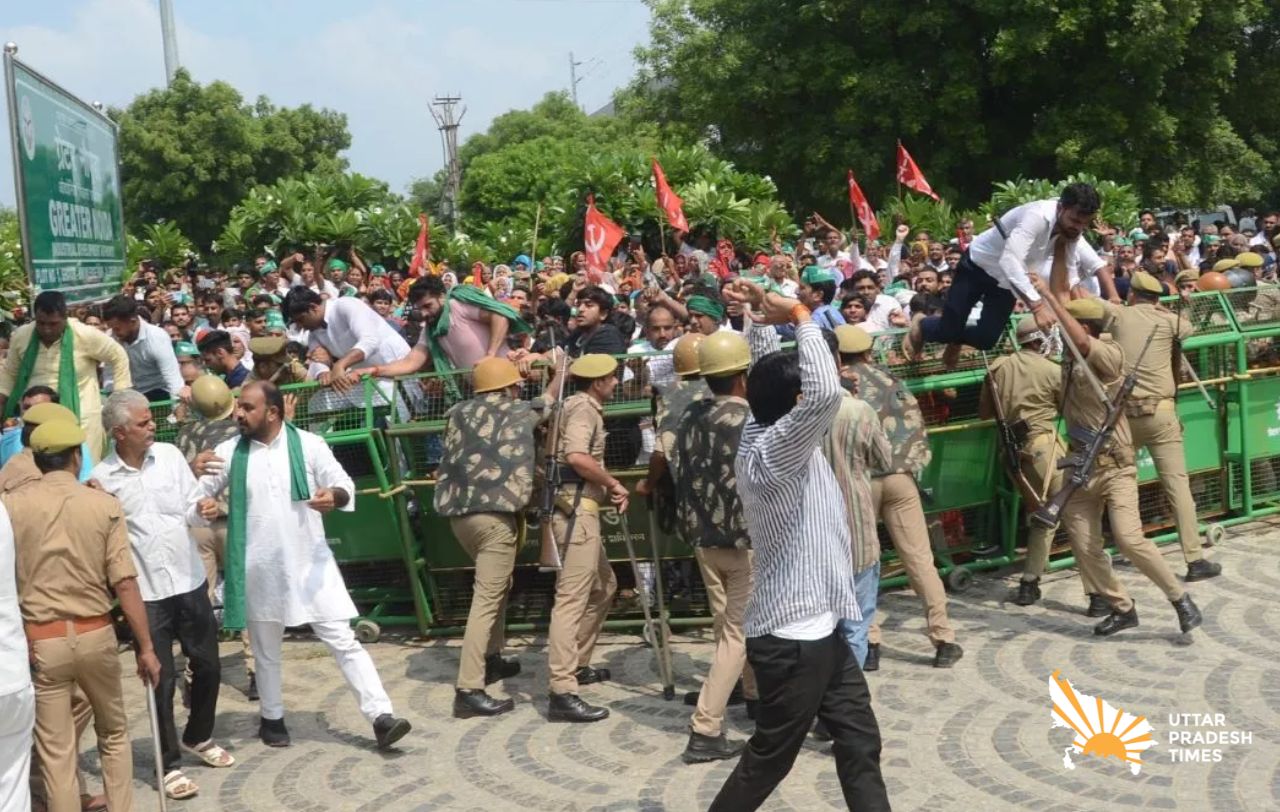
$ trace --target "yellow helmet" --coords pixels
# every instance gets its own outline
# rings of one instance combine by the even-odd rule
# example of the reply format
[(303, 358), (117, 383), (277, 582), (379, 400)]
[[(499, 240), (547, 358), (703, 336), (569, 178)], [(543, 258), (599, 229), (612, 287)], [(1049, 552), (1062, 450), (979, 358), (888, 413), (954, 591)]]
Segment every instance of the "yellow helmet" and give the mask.
[(748, 341), (736, 332), (721, 330), (696, 342), (698, 368), (703, 376), (712, 377), (726, 376), (746, 370), (750, 364), (751, 356)]
[(476, 363), (473, 369), (473, 376), (474, 390), (477, 394), (500, 390), (521, 382), (521, 376), (515, 364), (505, 358), (488, 357), (482, 359)]
[(204, 417), (211, 420), (220, 420), (229, 417), (234, 408), (234, 401), (230, 389), (223, 379), (213, 375), (201, 375), (191, 386), (191, 392), (192, 400), (198, 412)]
[(700, 333), (688, 333), (678, 340), (673, 351), (674, 368), (677, 375), (682, 376), (700, 374), (699, 357), (699, 344), (707, 337)]

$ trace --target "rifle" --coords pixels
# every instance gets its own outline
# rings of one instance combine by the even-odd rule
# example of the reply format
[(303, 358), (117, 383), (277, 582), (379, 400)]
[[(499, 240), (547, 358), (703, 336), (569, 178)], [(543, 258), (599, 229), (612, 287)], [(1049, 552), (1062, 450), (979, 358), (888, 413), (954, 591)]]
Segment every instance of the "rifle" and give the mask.
[[(563, 399), (567, 370), (568, 352), (562, 354), (557, 368), (558, 386), (556, 402), (552, 407), (554, 411), (544, 441), (544, 479), (541, 504), (539, 508), (540, 540), (539, 571), (559, 571), (563, 565), (553, 527), (553, 519), (556, 509), (556, 499), (562, 478), (561, 471), (562, 463), (558, 462), (557, 455), (563, 410)], [(554, 349), (554, 336), (552, 336), (552, 346)]]
[(1117, 393), (1108, 403), (1108, 410), (1102, 426), (1096, 431), (1082, 427), (1071, 428), (1068, 433), (1073, 450), (1057, 464), (1059, 468), (1071, 468), (1072, 472), (1058, 492), (1030, 516), (1030, 520), (1048, 528), (1057, 527), (1061, 512), (1076, 490), (1087, 485), (1093, 473), (1097, 458), (1110, 442), (1116, 424), (1122, 415), (1125, 404), (1137, 382), (1137, 372), (1154, 336), (1152, 331), (1131, 371), (1125, 376)]
[(1043, 501), (1036, 489), (1031, 486), (1021, 468), (1020, 451), (1026, 439), (1027, 427), (1025, 421), (1020, 420), (1015, 424), (1011, 424), (1006, 415), (1001, 398), (1001, 392), (991, 371), (984, 351), (982, 355), (987, 371), (987, 380), (991, 389), (992, 401), (995, 414), (995, 421), (1008, 474), (1013, 481), (1024, 501), (1034, 510), (1039, 509)]

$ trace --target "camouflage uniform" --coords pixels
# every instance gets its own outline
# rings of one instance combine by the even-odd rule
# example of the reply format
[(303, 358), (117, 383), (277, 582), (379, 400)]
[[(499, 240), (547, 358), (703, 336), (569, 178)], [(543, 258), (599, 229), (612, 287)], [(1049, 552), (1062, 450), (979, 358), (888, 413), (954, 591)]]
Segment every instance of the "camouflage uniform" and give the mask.
[[(690, 723), (695, 733), (716, 738), (721, 734), (725, 707), (740, 674), (746, 698), (754, 699), (759, 695), (753, 672), (747, 664), (743, 618), (752, 587), (752, 555), (742, 505), (736, 490), (735, 460), (743, 427), (750, 412), (746, 400), (728, 395), (685, 400), (679, 418), (661, 429), (674, 487), (678, 531), (685, 542), (694, 547), (714, 620), (713, 627), (716, 650)], [(683, 392), (709, 391), (702, 381), (685, 381), (675, 387), (684, 386)], [(680, 405), (682, 398), (671, 397), (670, 414)]]
[(465, 691), (485, 688), (485, 657), (499, 655), (504, 644), (506, 603), (522, 528), (521, 514), (533, 494), (535, 454), (534, 429), (544, 417), (546, 401), (541, 398), (531, 403), (512, 398), (501, 390), (481, 394), (448, 409), (443, 456), (438, 471), (433, 507), (439, 515), (450, 517), (451, 531), (475, 564), (473, 595), (464, 637), (456, 687)]
[[(907, 574), (910, 585), (925, 605), (928, 636), (935, 646), (956, 641), (948, 618), (945, 591), (935, 566), (916, 478), (931, 461), (931, 452), (925, 432), (923, 416), (916, 399), (903, 382), (875, 365), (859, 362), (849, 367), (858, 377), (858, 395), (871, 406), (880, 417), (881, 426), (890, 443), (892, 453), (887, 468), (873, 471), (872, 488), (874, 509), (884, 524)], [(879, 621), (881, 612), (877, 612), (869, 631), (869, 643), (878, 646), (881, 641)]]

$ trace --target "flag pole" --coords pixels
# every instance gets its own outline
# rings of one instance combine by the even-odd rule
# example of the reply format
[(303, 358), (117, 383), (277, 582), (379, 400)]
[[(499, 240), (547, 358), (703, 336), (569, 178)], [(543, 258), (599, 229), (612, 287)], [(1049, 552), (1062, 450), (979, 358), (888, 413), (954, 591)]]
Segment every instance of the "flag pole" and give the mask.
[(664, 217), (662, 212), (660, 211), (657, 217), (657, 221), (660, 237), (660, 257), (667, 257), (667, 248), (665, 238)]
[(530, 262), (534, 264), (528, 269), (531, 274), (531, 278), (536, 269), (537, 244), (542, 206), (541, 200), (537, 206), (532, 237), (532, 247), (530, 255)]

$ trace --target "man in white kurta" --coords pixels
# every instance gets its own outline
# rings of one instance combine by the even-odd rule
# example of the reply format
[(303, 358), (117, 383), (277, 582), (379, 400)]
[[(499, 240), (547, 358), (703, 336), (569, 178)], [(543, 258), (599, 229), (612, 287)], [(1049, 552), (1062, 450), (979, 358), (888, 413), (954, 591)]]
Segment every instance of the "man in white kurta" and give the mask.
[[(249, 437), (245, 531), (245, 615), (257, 664), (256, 676), (261, 706), (260, 738), (269, 745), (284, 746), (290, 742), (283, 723), (282, 642), (285, 627), (310, 625), (314, 634), (330, 648), (364, 715), (373, 724), (379, 747), (387, 747), (409, 731), (409, 722), (394, 717), (391, 704), (369, 655), (355, 638), (349, 622), (357, 613), (327, 542), (321, 514), (333, 509), (354, 511), (354, 484), (321, 437), (298, 429), (311, 501), (292, 501), (289, 451), (280, 392), (272, 383), (255, 381), (244, 386), (234, 414), (243, 437)], [(217, 513), (215, 497), (229, 486), (232, 459), (240, 437), (218, 444), (214, 453), (224, 464), (221, 471), (201, 477), (197, 498), (189, 507), (189, 521), (203, 525)]]

